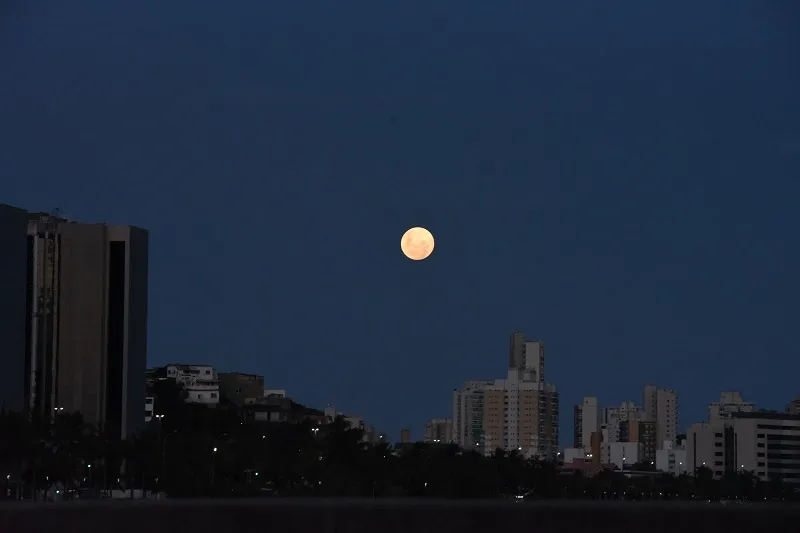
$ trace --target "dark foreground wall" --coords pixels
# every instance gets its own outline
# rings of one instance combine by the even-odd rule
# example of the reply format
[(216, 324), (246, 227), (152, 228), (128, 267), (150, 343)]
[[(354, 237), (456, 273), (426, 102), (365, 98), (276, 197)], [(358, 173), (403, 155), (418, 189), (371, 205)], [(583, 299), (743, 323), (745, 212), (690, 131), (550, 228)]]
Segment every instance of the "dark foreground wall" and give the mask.
[(272, 531), (306, 533), (351, 533), (363, 531), (373, 533), (450, 533), (532, 531), (539, 533), (573, 532), (657, 533), (781, 531), (800, 520), (800, 507), (777, 504), (745, 505), (662, 503), (531, 503), (398, 501), (290, 500), (246, 501), (193, 500), (152, 502), (133, 501), (32, 504), (0, 504), (0, 533), (54, 532), (63, 533), (94, 531), (113, 533), (224, 533), (231, 532), (242, 533)]

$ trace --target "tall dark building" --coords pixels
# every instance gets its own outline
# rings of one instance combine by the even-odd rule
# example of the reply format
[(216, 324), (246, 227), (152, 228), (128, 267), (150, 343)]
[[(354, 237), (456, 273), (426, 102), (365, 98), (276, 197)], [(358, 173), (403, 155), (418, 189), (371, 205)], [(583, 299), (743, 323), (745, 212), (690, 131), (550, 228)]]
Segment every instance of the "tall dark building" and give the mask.
[(28, 215), (25, 210), (0, 204), (0, 409), (22, 411), (25, 405), (25, 386), (26, 304), (27, 259), (27, 233)]
[(41, 414), (80, 411), (87, 422), (115, 427), (125, 437), (144, 424), (144, 374), (146, 365), (148, 256), (148, 232), (136, 227), (77, 223), (49, 214), (28, 214), (26, 254), (24, 260), (27, 277), (23, 322), (25, 340), (22, 353), (4, 355), (5, 360), (20, 358), (24, 365), (22, 389), (25, 407)]

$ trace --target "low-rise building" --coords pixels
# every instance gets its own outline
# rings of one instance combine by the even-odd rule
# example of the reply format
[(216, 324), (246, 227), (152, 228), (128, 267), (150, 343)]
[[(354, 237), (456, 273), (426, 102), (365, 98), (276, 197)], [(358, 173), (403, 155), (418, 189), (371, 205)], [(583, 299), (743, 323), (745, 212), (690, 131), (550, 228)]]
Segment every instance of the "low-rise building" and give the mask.
[(683, 446), (674, 445), (668, 440), (662, 448), (656, 451), (655, 462), (656, 470), (675, 475), (687, 474), (688, 470), (687, 449)]
[(264, 392), (264, 377), (259, 375), (235, 372), (219, 373), (220, 397), (230, 404), (240, 407), (244, 405), (248, 399), (262, 397)]
[(196, 403), (212, 406), (218, 406), (220, 399), (218, 373), (211, 365), (170, 364), (163, 367), (151, 368), (146, 371), (146, 380), (147, 388), (151, 390), (156, 381), (170, 379), (180, 384), (186, 392), (185, 402)]
[(733, 412), (730, 418), (694, 425), (690, 429), (687, 435), (687, 460), (689, 472), (695, 472), (702, 466), (709, 468), (717, 480), (730, 472), (750, 472), (763, 481), (779, 478), (787, 483), (800, 484), (800, 450), (798, 446), (800, 439), (800, 415), (772, 412), (757, 411), (759, 412)]
[(640, 462), (640, 444), (637, 442), (610, 442), (602, 444), (602, 465), (615, 465), (618, 469), (623, 470), (630, 467), (635, 464)]

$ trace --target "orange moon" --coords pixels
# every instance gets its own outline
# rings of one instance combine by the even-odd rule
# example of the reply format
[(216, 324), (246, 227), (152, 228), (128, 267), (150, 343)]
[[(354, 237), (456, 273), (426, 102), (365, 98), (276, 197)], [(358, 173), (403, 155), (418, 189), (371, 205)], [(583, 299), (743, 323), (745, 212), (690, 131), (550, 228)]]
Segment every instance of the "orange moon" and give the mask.
[(434, 239), (430, 231), (421, 227), (413, 227), (405, 232), (401, 240), (401, 251), (410, 259), (417, 261), (423, 260), (430, 256), (434, 249)]

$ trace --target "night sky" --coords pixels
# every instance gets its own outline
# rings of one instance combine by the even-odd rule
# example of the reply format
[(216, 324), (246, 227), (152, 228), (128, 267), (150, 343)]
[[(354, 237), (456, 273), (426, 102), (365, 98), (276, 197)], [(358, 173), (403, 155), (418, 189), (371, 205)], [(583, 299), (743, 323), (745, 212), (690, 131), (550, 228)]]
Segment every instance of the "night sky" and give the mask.
[[(517, 328), (546, 343), (546, 377), (561, 390), (562, 445), (572, 441), (572, 405), (588, 394), (607, 404), (640, 399), (644, 382), (677, 389), (681, 399), (681, 427), (706, 417), (706, 404), (724, 390), (738, 390), (761, 407), (781, 408), (800, 391), (800, 352), (796, 338), (800, 292), (800, 1), (593, 1), (206, 1), (7, 0), (0, 5), (0, 201), (34, 210), (60, 209), (75, 220), (136, 224), (151, 230), (149, 364), (209, 363), (221, 370), (262, 373), (269, 388), (283, 388), (301, 403), (363, 416), (396, 440), (404, 426), (420, 438), (425, 419), (452, 415), (452, 390), (466, 380), (505, 377), (509, 334)], [(403, 231), (418, 224), (431, 229), (437, 248), (428, 261), (412, 262), (398, 248)]]

